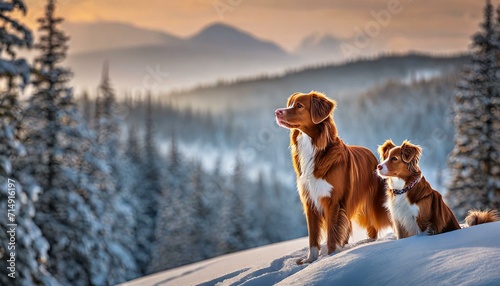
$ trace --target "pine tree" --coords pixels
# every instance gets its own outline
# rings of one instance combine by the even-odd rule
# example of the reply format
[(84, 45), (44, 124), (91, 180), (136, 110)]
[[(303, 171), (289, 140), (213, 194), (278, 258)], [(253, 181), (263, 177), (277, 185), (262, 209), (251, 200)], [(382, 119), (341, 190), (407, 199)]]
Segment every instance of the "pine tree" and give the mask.
[(228, 178), (223, 174), (225, 173), (222, 169), (222, 157), (219, 155), (216, 160), (213, 172), (212, 172), (210, 181), (211, 187), (214, 191), (214, 198), (217, 202), (217, 210), (215, 211), (214, 218), (215, 222), (213, 227), (214, 233), (214, 251), (215, 255), (220, 255), (225, 254), (231, 251), (231, 246), (237, 244), (233, 236), (235, 226), (232, 224), (233, 208), (233, 200), (232, 198), (233, 194), (229, 187)]
[[(19, 90), (23, 89), (29, 80), (29, 71), (30, 67), (24, 58), (16, 58), (16, 49), (31, 48), (32, 44), (32, 40), (31, 31), (26, 27), (13, 18), (11, 14), (18, 11), (25, 15), (27, 11), (24, 1), (12, 0), (14, 1), (3, 1), (0, 7), (0, 20), (2, 23), (2, 28), (0, 28), (0, 77), (2, 89), (0, 95), (0, 172), (2, 176), (7, 176), (11, 174), (12, 170), (11, 157), (25, 154), (25, 149), (19, 141), (20, 127), (20, 105), (18, 99)], [(18, 78), (22, 78), (22, 82), (18, 82)]]
[(154, 264), (154, 260), (152, 257), (154, 251), (155, 237), (155, 229), (157, 226), (158, 211), (162, 209), (161, 206), (163, 187), (158, 151), (156, 145), (153, 117), (153, 111), (151, 95), (148, 95), (147, 99), (144, 142), (144, 159), (141, 167), (142, 183), (139, 189), (138, 198), (140, 206), (138, 216), (142, 223), (138, 223), (135, 231), (140, 255), (137, 256), (138, 261), (141, 268), (141, 273), (149, 273), (158, 269)]
[[(23, 1), (12, 1), (3, 1), (0, 7), (0, 19), (3, 23), (0, 29), (0, 79), (2, 86), (0, 93), (0, 187), (0, 211), (6, 215), (10, 209), (9, 221), (0, 219), (0, 285), (11, 285), (16, 282), (20, 285), (33, 285), (37, 284), (52, 285), (60, 285), (46, 269), (47, 255), (49, 245), (38, 226), (34, 221), (36, 211), (34, 204), (38, 199), (41, 190), (38, 183), (18, 165), (18, 160), (23, 160), (26, 154), (26, 150), (20, 139), (25, 130), (21, 123), (20, 105), (18, 101), (18, 94), (29, 81), (29, 65), (25, 59), (16, 57), (16, 49), (23, 48), (31, 48), (32, 39), (30, 30), (10, 15), (18, 10), (25, 16), (27, 9)], [(15, 253), (16, 262), (14, 278), (8, 276), (12, 272), (7, 268), (11, 265), (8, 261), (12, 250), (9, 246), (10, 236), (7, 232), (12, 230), (8, 223), (16, 223), (15, 230), (16, 238)]]
[(190, 170), (189, 166), (182, 158), (177, 146), (175, 136), (173, 136), (170, 148), (170, 155), (168, 159), (166, 171), (166, 186), (162, 191), (158, 201), (159, 209), (155, 223), (155, 236), (150, 271), (155, 272), (186, 264), (195, 261), (198, 254), (193, 247), (194, 245), (193, 228), (197, 225), (193, 212), (192, 197), (193, 199), (193, 190), (189, 183), (190, 179)]
[[(54, 3), (48, 1), (45, 17), (38, 19), (40, 26), (39, 30), (41, 33), (40, 42), (35, 45), (35, 49), (40, 51), (41, 55), (34, 60), (34, 69), (35, 77), (33, 84), (36, 90), (34, 95), (30, 99), (29, 105), (27, 109), (26, 116), (31, 120), (30, 125), (32, 129), (28, 138), (29, 144), (36, 148), (38, 152), (31, 152), (30, 156), (38, 155), (41, 163), (44, 163), (41, 168), (37, 171), (41, 172), (40, 176), (40, 183), (45, 187), (51, 188), (55, 183), (58, 170), (58, 134), (64, 127), (76, 123), (71, 121), (64, 112), (58, 113), (62, 110), (72, 114), (75, 107), (72, 97), (72, 89), (66, 86), (71, 77), (71, 72), (65, 68), (59, 67), (59, 63), (65, 59), (67, 47), (66, 42), (70, 39), (62, 32), (56, 28), (63, 20), (62, 18), (55, 18), (54, 12), (55, 8)], [(40, 141), (47, 146), (35, 147)], [(42, 117), (45, 121), (39, 121)]]
[(92, 116), (91, 117), (92, 111), (91, 102), (89, 97), (89, 93), (86, 91), (84, 91), (81, 98), (81, 113), (86, 125), (89, 126), (93, 125), (91, 124)]
[(99, 88), (100, 95), (96, 103), (97, 138), (96, 139), (98, 148), (97, 153), (106, 161), (110, 168), (108, 172), (99, 178), (100, 188), (104, 211), (100, 217), (106, 228), (105, 237), (110, 258), (110, 265), (108, 279), (108, 284), (116, 284), (139, 276), (138, 267), (134, 255), (138, 251), (134, 230), (136, 223), (133, 193), (134, 191), (130, 177), (125, 154), (121, 153), (121, 144), (120, 139), (122, 119), (118, 115), (117, 111), (118, 107), (114, 90), (111, 85), (109, 73), (109, 64), (106, 60), (103, 65), (101, 81)]
[(215, 197), (215, 191), (208, 188), (209, 187), (208, 180), (202, 166), (201, 162), (197, 161), (192, 164), (194, 164), (190, 182), (193, 190), (192, 203), (192, 216), (194, 220), (191, 236), (193, 237), (193, 246), (195, 254), (193, 261), (203, 260), (213, 256), (215, 245), (214, 241), (212, 238), (216, 234), (212, 232), (213, 226), (216, 221), (214, 218), (214, 211), (215, 201), (211, 200)]
[(458, 216), (464, 216), (470, 208), (492, 208), (496, 205), (491, 201), (500, 186), (499, 177), (500, 171), (497, 166), (500, 144), (498, 139), (499, 127), (498, 111), (494, 109), (498, 104), (498, 88), (496, 72), (498, 65), (496, 59), (499, 50), (495, 47), (493, 15), (493, 7), (488, 0), (484, 12), (484, 21), (481, 25), (481, 31), (473, 36), (471, 63), (465, 71), (454, 100), (454, 123), (456, 131), (455, 140), (455, 146), (449, 158), (449, 165), (451, 172), (451, 179), (448, 189), (447, 199)]
[(41, 53), (33, 62), (35, 78), (33, 82), (35, 91), (29, 100), (29, 104), (25, 114), (27, 124), (31, 128), (26, 132), (25, 139), (28, 155), (23, 162), (23, 168), (31, 173), (40, 184), (43, 191), (36, 205), (37, 213), (35, 220), (50, 244), (48, 263), (48, 269), (63, 285), (101, 285), (106, 283), (109, 265), (109, 256), (106, 251), (106, 244), (99, 239), (105, 228), (97, 218), (102, 210), (101, 199), (99, 189), (89, 177), (82, 171), (83, 161), (91, 164), (95, 163), (84, 150), (90, 150), (91, 134), (81, 122), (72, 94), (72, 90), (67, 85), (71, 75), (69, 70), (60, 66), (66, 55), (68, 37), (58, 27), (64, 19), (55, 16), (55, 1), (49, 0), (46, 5), (45, 16), (39, 19), (40, 40), (34, 47)]
[(278, 202), (274, 192), (270, 189), (266, 183), (264, 174), (261, 170), (258, 175), (257, 181), (255, 185), (255, 211), (251, 211), (253, 218), (253, 224), (255, 228), (259, 231), (259, 245), (267, 244), (273, 241), (273, 237), (276, 233), (275, 229), (275, 225), (270, 222), (274, 220), (278, 217), (273, 217), (274, 213), (273, 214), (273, 210), (280, 211), (280, 209), (273, 208)]
[(118, 150), (120, 128), (119, 127), (120, 124), (117, 115), (117, 104), (114, 89), (112, 88), (109, 73), (109, 62), (105, 61), (103, 64), (101, 82), (99, 86), (99, 95), (96, 100), (96, 119), (98, 122), (97, 126), (98, 138), (99, 143), (101, 143), (114, 147), (109, 150), (109, 155), (112, 158), (118, 154), (114, 153)]
[[(6, 80), (7, 91), (11, 92), (18, 87), (22, 89), (29, 83), (30, 71), (30, 66), (26, 60), (22, 58), (16, 58), (16, 49), (31, 48), (33, 40), (31, 31), (24, 25), (18, 22), (11, 14), (17, 12), (19, 12), (26, 16), (27, 8), (23, 0), (8, 0), (2, 2), (0, 6), (0, 12), (1, 16), (0, 20), (3, 24), (0, 30), (0, 74), (1, 78)], [(8, 101), (17, 100), (9, 98)], [(8, 97), (16, 96), (11, 94)], [(17, 80), (21, 78), (21, 83)], [(1, 98), (6, 98), (5, 94)]]
[(237, 155), (235, 162), (232, 175), (231, 174), (230, 188), (231, 196), (230, 196), (233, 213), (231, 223), (233, 226), (233, 232), (231, 235), (235, 238), (229, 246), (229, 251), (235, 251), (247, 248), (253, 245), (248, 231), (253, 228), (250, 223), (249, 218), (247, 202), (248, 194), (250, 190), (243, 170), (244, 167), (241, 158)]
[(210, 257), (221, 255), (227, 253), (227, 245), (226, 243), (230, 234), (231, 212), (232, 210), (229, 204), (226, 196), (227, 184), (227, 178), (223, 175), (222, 166), (222, 159), (220, 155), (216, 159), (213, 169), (209, 174), (208, 170), (203, 172), (206, 177), (203, 181), (204, 199), (204, 205), (208, 210), (209, 213), (205, 219), (201, 218), (200, 224), (207, 228), (205, 232), (207, 246), (204, 247), (204, 252)]
[[(272, 242), (277, 242), (303, 236), (307, 233), (306, 226), (304, 222), (304, 217), (301, 211), (302, 207), (298, 194), (294, 187), (288, 188), (279, 181), (277, 177), (273, 174), (271, 181), (270, 193), (274, 200), (274, 203), (271, 207), (271, 217), (269, 220), (272, 230), (271, 237), (270, 236)], [(287, 221), (287, 224), (283, 224), (283, 221)]]
[(137, 135), (137, 130), (134, 126), (130, 126), (132, 127), (129, 127), (127, 140), (126, 149), (125, 153), (131, 162), (131, 164), (135, 166), (139, 166), (142, 165), (143, 156), (142, 147), (139, 141), (139, 139)]

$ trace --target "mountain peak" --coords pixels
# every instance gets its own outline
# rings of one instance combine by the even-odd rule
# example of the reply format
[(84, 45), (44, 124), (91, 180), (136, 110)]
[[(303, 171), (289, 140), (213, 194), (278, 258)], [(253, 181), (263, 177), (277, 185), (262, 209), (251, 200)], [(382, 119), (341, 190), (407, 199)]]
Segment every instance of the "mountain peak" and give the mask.
[(200, 30), (197, 35), (215, 33), (230, 33), (250, 35), (249, 33), (241, 30), (233, 26), (223, 23), (219, 22), (215, 22), (206, 26)]
[(238, 28), (223, 23), (217, 22), (207, 26), (204, 28), (194, 36), (191, 38), (196, 41), (201, 41), (226, 39), (230, 39), (234, 41), (237, 40), (244, 40), (255, 39), (255, 37), (249, 33), (238, 29)]
[(191, 40), (198, 44), (211, 47), (216, 47), (229, 46), (233, 49), (251, 50), (255, 51), (275, 53), (286, 54), (286, 52), (273, 42), (259, 39), (250, 33), (239, 29), (233, 26), (218, 22), (217, 22), (207, 26), (191, 38)]

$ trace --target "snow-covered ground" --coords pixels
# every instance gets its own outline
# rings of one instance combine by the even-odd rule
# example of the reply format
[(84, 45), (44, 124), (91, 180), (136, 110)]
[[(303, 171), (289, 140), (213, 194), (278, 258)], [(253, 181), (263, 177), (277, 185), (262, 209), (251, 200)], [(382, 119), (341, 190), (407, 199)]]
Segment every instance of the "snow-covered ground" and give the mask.
[(261, 285), (431, 285), (500, 285), (500, 222), (472, 227), (435, 236), (417, 236), (395, 241), (391, 233), (376, 241), (358, 240), (362, 233), (355, 232), (354, 242), (330, 256), (326, 255), (324, 250), (319, 260), (309, 265), (296, 265), (295, 261), (307, 254), (307, 239), (303, 238), (223, 256), (141, 278), (121, 285)]

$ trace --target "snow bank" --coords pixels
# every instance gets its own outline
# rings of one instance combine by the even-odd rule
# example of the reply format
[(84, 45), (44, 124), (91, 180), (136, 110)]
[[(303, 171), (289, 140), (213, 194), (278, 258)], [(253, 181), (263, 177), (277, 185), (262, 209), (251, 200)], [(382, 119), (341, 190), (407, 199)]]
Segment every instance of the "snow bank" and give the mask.
[(323, 253), (319, 260), (309, 265), (296, 265), (295, 261), (307, 254), (307, 239), (301, 239), (268, 246), (220, 257), (135, 280), (122, 285), (297, 285), (448, 285), (500, 285), (500, 222), (482, 225), (434, 236), (416, 236), (401, 240), (394, 240), (392, 234), (376, 241), (363, 240), (349, 245), (330, 256)]
[[(493, 223), (469, 228), (434, 236), (416, 236), (401, 240), (383, 241), (366, 244), (332, 256), (324, 258), (301, 271), (281, 281), (279, 285), (444, 285), (500, 285), (500, 223)], [(267, 284), (264, 280), (261, 285)]]
[(201, 284), (208, 281), (216, 281), (218, 282), (235, 277), (243, 273), (248, 273), (265, 268), (269, 262), (285, 256), (307, 245), (307, 238), (301, 238), (285, 242), (269, 245), (222, 256), (180, 267), (144, 277), (128, 282), (120, 284), (126, 286), (161, 285), (180, 285), (184, 286)]

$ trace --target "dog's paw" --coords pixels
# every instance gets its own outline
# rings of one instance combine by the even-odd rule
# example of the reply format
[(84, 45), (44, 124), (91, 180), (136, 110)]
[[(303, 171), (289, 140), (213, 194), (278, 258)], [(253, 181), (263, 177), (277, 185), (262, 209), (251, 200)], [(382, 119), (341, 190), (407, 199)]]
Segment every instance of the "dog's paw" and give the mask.
[(426, 235), (430, 235), (428, 236), (438, 234), (433, 225), (429, 225), (426, 230), (423, 234)]
[(299, 265), (311, 263), (317, 259), (319, 255), (319, 249), (316, 247), (312, 247), (309, 249), (309, 253), (307, 257), (308, 258), (306, 258), (299, 259), (295, 262)]
[(297, 265), (309, 264), (313, 262), (314, 261), (316, 260), (314, 259), (309, 258), (311, 257), (306, 257), (308, 258), (303, 258), (299, 259), (296, 261)]
[(303, 265), (304, 264), (306, 259), (305, 258), (301, 258), (301, 259), (296, 260), (296, 264), (299, 265)]

